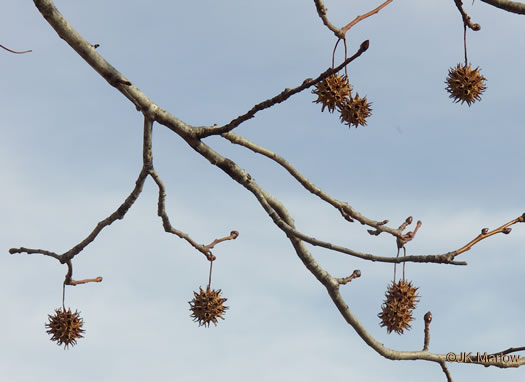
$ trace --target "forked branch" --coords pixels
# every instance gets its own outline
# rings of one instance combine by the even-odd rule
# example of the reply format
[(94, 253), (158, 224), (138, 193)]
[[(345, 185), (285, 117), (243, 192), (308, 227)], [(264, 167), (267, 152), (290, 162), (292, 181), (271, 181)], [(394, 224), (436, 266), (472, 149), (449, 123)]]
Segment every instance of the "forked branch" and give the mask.
[(325, 26), (326, 26), (340, 39), (345, 39), (346, 33), (348, 30), (359, 22), (377, 13), (382, 9), (392, 2), (392, 0), (387, 0), (376, 8), (362, 15), (356, 17), (353, 21), (349, 23), (345, 26), (341, 28), (335, 27), (329, 20), (327, 16), (327, 9), (322, 0), (314, 0), (319, 17), (321, 18)]

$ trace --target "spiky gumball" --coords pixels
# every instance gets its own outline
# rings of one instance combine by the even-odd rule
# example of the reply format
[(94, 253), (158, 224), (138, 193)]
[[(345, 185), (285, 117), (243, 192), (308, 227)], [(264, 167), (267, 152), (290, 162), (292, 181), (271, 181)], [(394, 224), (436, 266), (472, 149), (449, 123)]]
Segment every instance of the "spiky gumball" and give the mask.
[(79, 315), (78, 311), (73, 312), (68, 308), (67, 310), (59, 308), (60, 309), (55, 309), (55, 315), (48, 315), (49, 322), (44, 325), (48, 328), (47, 333), (52, 335), (51, 341), (56, 341), (60, 347), (63, 343), (65, 350), (70, 346), (74, 346), (79, 338), (83, 338), (84, 331), (82, 328), (83, 324), (83, 320)]
[(205, 326), (209, 327), (210, 323), (212, 323), (216, 326), (218, 322), (218, 318), (224, 319), (223, 315), (228, 308), (223, 304), (228, 300), (221, 297), (221, 290), (213, 290), (209, 288), (205, 290), (199, 287), (200, 293), (194, 292), (194, 298), (189, 302), (192, 313), (191, 316), (194, 322), (198, 322), (200, 326)]
[(387, 293), (385, 294), (386, 298), (382, 306), (382, 311), (377, 315), (381, 320), (381, 327), (386, 327), (389, 334), (393, 331), (399, 334), (403, 334), (404, 330), (407, 330), (411, 328), (410, 323), (413, 319), (412, 312), (416, 305), (419, 297), (416, 292), (418, 288), (413, 287), (411, 283), (408, 283), (401, 279), (399, 282), (390, 284), (388, 287)]
[(485, 77), (481, 75), (479, 67), (472, 69), (471, 65), (467, 65), (457, 64), (456, 68), (450, 68), (446, 82), (447, 86), (446, 89), (449, 93), (449, 97), (456, 103), (461, 101), (461, 103), (467, 102), (468, 106), (477, 101), (481, 100), (481, 95), (486, 89), (485, 83), (486, 79)]
[(343, 103), (346, 98), (350, 96), (351, 87), (346, 76), (342, 76), (338, 74), (333, 74), (316, 85), (312, 93), (317, 95), (318, 99), (313, 102), (322, 104), (322, 110), (323, 112), (326, 106), (330, 112), (333, 112), (337, 106)]
[(360, 125), (366, 126), (367, 123), (366, 120), (371, 114), (371, 109), (370, 104), (366, 99), (366, 97), (360, 98), (358, 93), (356, 93), (355, 97), (351, 97), (346, 99), (342, 104), (338, 105), (338, 108), (341, 114), (340, 117), (342, 122), (348, 124), (349, 126), (354, 125), (356, 128)]

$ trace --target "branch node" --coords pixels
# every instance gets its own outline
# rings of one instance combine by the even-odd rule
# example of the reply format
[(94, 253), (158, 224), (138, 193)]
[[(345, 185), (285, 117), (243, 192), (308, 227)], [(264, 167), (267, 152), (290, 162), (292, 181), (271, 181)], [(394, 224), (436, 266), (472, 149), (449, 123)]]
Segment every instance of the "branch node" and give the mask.
[(352, 275), (349, 276), (344, 278), (340, 278), (336, 279), (339, 284), (341, 285), (345, 285), (350, 282), (354, 279), (359, 278), (361, 275), (361, 271), (357, 269), (353, 271)]

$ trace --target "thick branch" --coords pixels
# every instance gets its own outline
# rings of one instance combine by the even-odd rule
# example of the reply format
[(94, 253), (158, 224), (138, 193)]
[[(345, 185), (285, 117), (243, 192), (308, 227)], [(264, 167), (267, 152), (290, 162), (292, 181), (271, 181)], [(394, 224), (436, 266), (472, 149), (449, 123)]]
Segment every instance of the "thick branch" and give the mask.
[(507, 0), (480, 0), (495, 7), (499, 8), (508, 12), (519, 14), (525, 14), (525, 3), (518, 2)]
[(150, 116), (155, 114), (155, 120), (171, 129), (181, 136), (190, 137), (194, 135), (192, 127), (157, 106), (143, 93), (136, 87), (132, 85), (128, 79), (108, 62), (97, 52), (95, 47), (81, 36), (67, 21), (57, 9), (51, 0), (33, 0), (37, 8), (55, 31), (65, 41), (97, 72), (112, 86), (114, 87), (133, 103), (138, 110), (142, 111)]

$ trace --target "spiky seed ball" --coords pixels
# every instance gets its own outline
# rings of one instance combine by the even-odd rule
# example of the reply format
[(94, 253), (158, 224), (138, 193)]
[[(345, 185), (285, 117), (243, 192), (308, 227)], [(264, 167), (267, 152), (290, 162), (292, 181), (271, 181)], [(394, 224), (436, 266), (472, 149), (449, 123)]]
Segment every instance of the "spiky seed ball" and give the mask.
[(480, 74), (480, 70), (479, 67), (472, 69), (471, 65), (467, 65), (457, 64), (456, 68), (450, 68), (446, 82), (447, 85), (446, 89), (449, 93), (449, 97), (456, 103), (461, 101), (462, 105), (465, 101), (469, 106), (476, 101), (481, 100), (481, 95), (486, 89), (485, 83), (486, 78)]
[(419, 297), (416, 292), (418, 288), (413, 287), (411, 283), (408, 283), (401, 279), (399, 282), (390, 284), (385, 295), (386, 299), (382, 306), (382, 311), (377, 315), (381, 320), (380, 327), (386, 327), (389, 334), (393, 331), (399, 334), (403, 334), (404, 330), (407, 330), (411, 328), (410, 322), (413, 320), (412, 313), (413, 309), (415, 309)]
[(79, 338), (83, 338), (84, 331), (82, 328), (83, 324), (83, 320), (79, 315), (79, 311), (72, 313), (70, 309), (64, 310), (60, 308), (55, 309), (55, 315), (48, 315), (49, 322), (44, 325), (48, 328), (47, 333), (52, 335), (51, 341), (56, 341), (60, 347), (63, 343), (65, 350), (70, 346), (74, 346)]
[(343, 103), (345, 99), (350, 97), (351, 87), (346, 76), (342, 76), (338, 74), (334, 74), (317, 84), (312, 92), (318, 96), (317, 100), (313, 101), (313, 102), (322, 104), (322, 112), (326, 106), (330, 112), (333, 112), (337, 106)]
[(191, 316), (194, 322), (198, 322), (200, 326), (209, 326), (211, 322), (216, 326), (218, 322), (218, 318), (224, 319), (223, 315), (228, 308), (223, 304), (228, 300), (225, 298), (221, 298), (221, 290), (213, 290), (208, 288), (205, 290), (199, 287), (200, 291), (199, 293), (195, 292), (193, 300), (189, 302), (190, 306)]
[(366, 126), (367, 124), (366, 120), (371, 114), (371, 109), (370, 104), (366, 99), (366, 97), (360, 98), (358, 93), (356, 93), (355, 97), (351, 97), (346, 99), (342, 104), (338, 105), (338, 108), (341, 114), (340, 116), (341, 122), (350, 125), (348, 126), (354, 125), (356, 128), (360, 125)]

